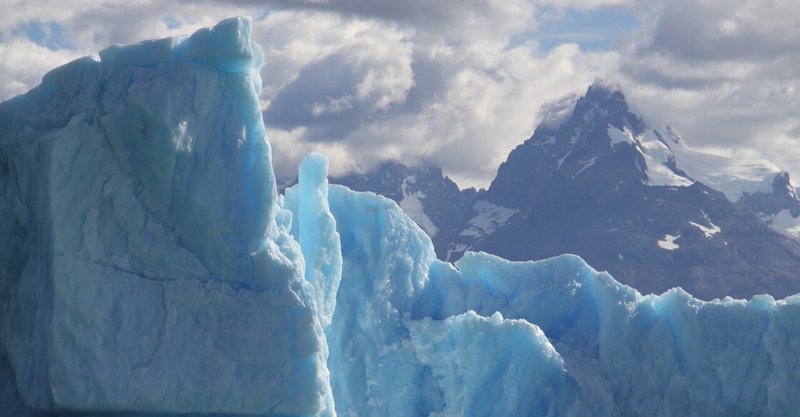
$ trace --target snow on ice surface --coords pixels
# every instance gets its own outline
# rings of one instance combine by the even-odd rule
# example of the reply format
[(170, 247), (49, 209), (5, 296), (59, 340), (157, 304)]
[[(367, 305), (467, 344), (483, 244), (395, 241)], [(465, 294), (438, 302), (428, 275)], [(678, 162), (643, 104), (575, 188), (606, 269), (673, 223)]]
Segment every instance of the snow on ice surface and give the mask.
[(487, 254), (468, 252), (454, 265), (436, 260), (430, 238), (392, 200), (327, 184), (325, 158), (313, 154), (301, 164), (299, 181), (281, 200), (277, 196), (257, 100), (259, 53), (249, 41), (249, 20), (233, 19), (188, 38), (107, 49), (100, 62), (84, 59), (50, 73), (37, 90), (0, 105), (0, 300), (3, 312), (0, 364), (0, 416), (33, 406), (46, 412), (79, 411), (83, 414), (180, 413), (394, 416), (705, 416), (794, 415), (800, 392), (800, 298), (699, 301), (677, 288), (660, 295), (642, 295), (570, 254), (538, 262), (511, 262)]

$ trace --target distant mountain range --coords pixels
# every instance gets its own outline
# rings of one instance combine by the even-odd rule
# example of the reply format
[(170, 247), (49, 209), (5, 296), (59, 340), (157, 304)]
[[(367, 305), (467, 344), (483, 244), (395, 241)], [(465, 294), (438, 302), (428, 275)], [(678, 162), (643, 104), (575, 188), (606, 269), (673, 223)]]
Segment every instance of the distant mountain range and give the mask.
[(642, 291), (659, 293), (679, 285), (699, 298), (746, 297), (763, 292), (780, 298), (800, 291), (800, 197), (788, 174), (767, 161), (724, 158), (691, 149), (669, 125), (649, 120), (631, 112), (622, 92), (594, 85), (577, 101), (570, 117), (557, 126), (542, 126), (511, 152), (487, 190), (461, 190), (436, 167), (411, 168), (396, 162), (385, 162), (371, 172), (330, 179), (355, 190), (372, 191), (395, 200), (433, 239), (439, 258), (454, 261), (467, 250), (483, 251), (514, 260), (535, 260), (570, 252), (579, 255), (598, 270), (608, 270), (615, 278)]

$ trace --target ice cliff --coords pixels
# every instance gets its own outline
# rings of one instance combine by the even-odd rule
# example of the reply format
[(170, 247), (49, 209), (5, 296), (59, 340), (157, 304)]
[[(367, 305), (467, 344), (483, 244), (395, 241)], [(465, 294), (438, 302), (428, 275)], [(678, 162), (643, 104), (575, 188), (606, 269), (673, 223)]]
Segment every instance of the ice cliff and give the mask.
[(268, 144), (259, 108), (261, 50), (250, 41), (250, 20), (232, 19), (183, 39), (165, 39), (105, 49), (96, 57), (86, 57), (48, 73), (37, 88), (0, 105), (0, 195), (0, 294), (2, 298), (2, 346), (23, 403), (37, 410), (172, 412), (219, 412), (249, 414), (313, 414), (320, 408), (327, 384), (322, 329), (313, 287), (305, 278), (301, 248), (275, 220), (280, 217)]
[(698, 301), (680, 289), (646, 297), (569, 255), (536, 262), (513, 263), (484, 253), (468, 253), (454, 265), (436, 260), (430, 238), (389, 199), (327, 184), (327, 161), (313, 153), (300, 166), (299, 183), (278, 197), (258, 99), (262, 53), (250, 40), (250, 20), (238, 17), (187, 37), (106, 48), (98, 58), (84, 58), (48, 73), (39, 87), (0, 106), (0, 415), (209, 414), (359, 416), (636, 416), (793, 415), (800, 392), (800, 298)]

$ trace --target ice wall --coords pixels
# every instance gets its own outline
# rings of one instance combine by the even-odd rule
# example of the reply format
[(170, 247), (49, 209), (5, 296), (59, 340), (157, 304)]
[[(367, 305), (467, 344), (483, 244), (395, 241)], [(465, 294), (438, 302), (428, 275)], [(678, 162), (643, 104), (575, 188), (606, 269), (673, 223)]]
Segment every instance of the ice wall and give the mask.
[(333, 321), (328, 338), (333, 389), (338, 415), (391, 416), (709, 416), (792, 415), (800, 390), (800, 363), (794, 357), (800, 346), (800, 295), (777, 301), (768, 296), (758, 296), (748, 301), (728, 299), (703, 303), (678, 288), (660, 295), (643, 296), (604, 273), (597, 273), (576, 256), (567, 255), (539, 262), (510, 262), (484, 253), (468, 253), (454, 265), (435, 260), (429, 238), (392, 201), (370, 193), (359, 193), (333, 185), (328, 196), (342, 244), (343, 269)]
[(41, 410), (123, 411), (170, 413), (313, 414), (320, 409), (327, 387), (322, 326), (314, 308), (314, 288), (305, 281), (301, 249), (288, 233), (289, 225), (275, 223), (277, 194), (259, 105), (261, 49), (250, 41), (250, 19), (234, 18), (185, 38), (173, 38), (107, 48), (96, 58), (81, 58), (46, 75), (38, 88), (0, 105), (0, 292), (2, 303), (2, 346), (20, 396), (28, 406)]

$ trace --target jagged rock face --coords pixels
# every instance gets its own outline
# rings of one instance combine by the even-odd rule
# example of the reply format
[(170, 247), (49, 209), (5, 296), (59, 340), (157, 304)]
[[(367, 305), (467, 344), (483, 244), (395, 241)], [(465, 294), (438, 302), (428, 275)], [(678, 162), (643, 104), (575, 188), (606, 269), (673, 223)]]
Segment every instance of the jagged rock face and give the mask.
[[(583, 98), (579, 99), (571, 118), (558, 129), (538, 128), (533, 137), (514, 149), (500, 166), (496, 177), (487, 191), (485, 199), (499, 205), (512, 208), (522, 208), (537, 203), (533, 201), (539, 197), (552, 181), (554, 176), (566, 176), (570, 178), (582, 174), (591, 177), (599, 173), (601, 177), (595, 179), (602, 184), (611, 179), (622, 182), (621, 186), (628, 186), (632, 183), (640, 183), (645, 179), (641, 167), (645, 164), (639, 155), (627, 148), (612, 153), (611, 141), (593, 140), (593, 138), (606, 136), (609, 124), (615, 126), (621, 130), (626, 127), (640, 133), (644, 126), (637, 116), (629, 112), (627, 104), (620, 93), (592, 87)], [(605, 156), (598, 166), (590, 166), (588, 160), (594, 165), (598, 156)]]
[(794, 218), (800, 216), (800, 198), (798, 198), (798, 190), (791, 182), (788, 173), (783, 172), (773, 178), (771, 189), (757, 192), (744, 194), (739, 202), (742, 206), (751, 210), (756, 213), (766, 216), (775, 215), (785, 210)]
[[(800, 265), (800, 245), (794, 240), (775, 232), (751, 210), (741, 203), (734, 204), (725, 196), (691, 177), (693, 165), (681, 170), (681, 152), (688, 153), (682, 141), (666, 132), (651, 128), (629, 110), (622, 94), (593, 86), (578, 102), (571, 117), (556, 129), (538, 129), (531, 138), (511, 152), (485, 196), (488, 202), (522, 210), (514, 219), (471, 245), (470, 250), (481, 250), (514, 260), (541, 259), (564, 253), (576, 253), (600, 270), (607, 270), (618, 279), (644, 292), (659, 293), (679, 285), (699, 297), (707, 299), (726, 296), (743, 297), (766, 292), (780, 297), (800, 292), (800, 276), (795, 272)], [(773, 210), (796, 201), (777, 197), (773, 192)], [(528, 178), (524, 196), (512, 191), (520, 185), (520, 177)], [(753, 201), (753, 194), (743, 193), (742, 201)]]

